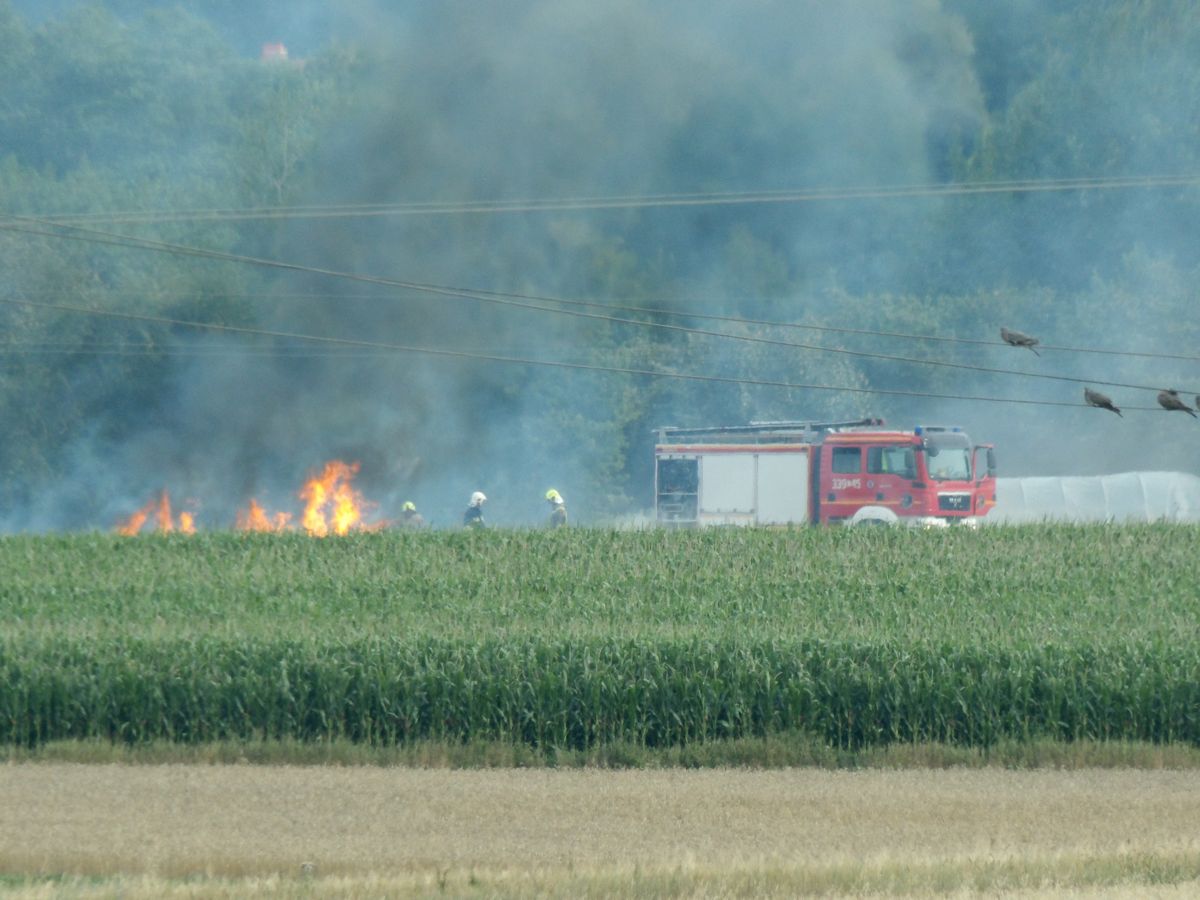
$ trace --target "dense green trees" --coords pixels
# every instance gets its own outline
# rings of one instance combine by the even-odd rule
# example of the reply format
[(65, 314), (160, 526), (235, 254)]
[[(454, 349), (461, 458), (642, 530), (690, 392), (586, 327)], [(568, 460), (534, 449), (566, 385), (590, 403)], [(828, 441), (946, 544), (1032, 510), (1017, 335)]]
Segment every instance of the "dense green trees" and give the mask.
[[(40, 218), (71, 215), (78, 225), (207, 249), (400, 280), (768, 321), (991, 339), (1000, 323), (1038, 333), (1048, 343), (1188, 353), (1200, 339), (1193, 284), (1200, 264), (1195, 187), (526, 212), (297, 217), (295, 207), (660, 195), (1179, 174), (1200, 171), (1200, 20), (1183, 0), (992, 4), (975, 0), (911, 0), (838, 7), (764, 0), (733, 12), (698, 12), (686, 4), (521, 0), (490, 5), (419, 2), (398, 13), (364, 2), (287, 4), (213, 4), (198, 14), (136, 1), (32, 7), (0, 1), (0, 213)], [(17, 304), (43, 303), (518, 358), (838, 387), (1077, 400), (1075, 387), (648, 329), (606, 319), (646, 316), (591, 308), (571, 317), (459, 296), (374, 287), (328, 276), (0, 230), (0, 520), (10, 528), (103, 527), (131, 499), (163, 485), (201, 498), (210, 526), (225, 525), (246, 495), (291, 491), (304, 469), (336, 454), (362, 459), (364, 487), (385, 505), (413, 496), (451, 511), (476, 487), (488, 487), (497, 519), (532, 520), (550, 482), (567, 494), (576, 518), (629, 511), (647, 502), (653, 425), (879, 413), (899, 422), (950, 418), (1001, 444), (1009, 472), (1194, 466), (1173, 419), (1142, 443), (1100, 440), (1095, 416), (893, 396), (674, 380), (324, 347)], [(1035, 361), (993, 350), (964, 353), (943, 345), (659, 316), (659, 321), (810, 344), (1030, 369)], [(1181, 361), (1049, 356), (1039, 371), (1190, 388), (1190, 370)], [(260, 62), (255, 47), (283, 34), (296, 36), (289, 62)], [(292, 214), (233, 218), (198, 211), (286, 208)], [(130, 213), (173, 213), (151, 222)]]

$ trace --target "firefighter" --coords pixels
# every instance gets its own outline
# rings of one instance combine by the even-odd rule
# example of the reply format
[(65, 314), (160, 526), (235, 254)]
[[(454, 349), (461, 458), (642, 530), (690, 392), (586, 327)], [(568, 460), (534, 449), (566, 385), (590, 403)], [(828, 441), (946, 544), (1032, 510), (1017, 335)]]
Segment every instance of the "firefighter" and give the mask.
[(549, 505), (551, 510), (549, 520), (549, 527), (556, 528), (566, 526), (568, 521), (565, 503), (558, 491), (554, 489), (551, 489), (546, 492), (545, 498)]
[(425, 527), (426, 523), (423, 517), (417, 510), (415, 504), (411, 501), (407, 501), (403, 504), (400, 525), (404, 528), (416, 529)]
[(480, 491), (475, 491), (471, 496), (469, 504), (464, 514), (463, 521), (464, 527), (477, 529), (487, 527), (483, 517), (482, 508), (487, 499), (485, 495)]

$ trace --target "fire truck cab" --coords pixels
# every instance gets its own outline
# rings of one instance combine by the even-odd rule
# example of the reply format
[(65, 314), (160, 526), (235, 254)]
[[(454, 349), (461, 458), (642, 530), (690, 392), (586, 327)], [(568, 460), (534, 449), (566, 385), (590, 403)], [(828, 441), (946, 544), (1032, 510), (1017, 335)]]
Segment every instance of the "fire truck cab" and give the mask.
[(656, 449), (656, 514), (659, 524), (674, 526), (900, 523), (939, 527), (953, 523), (974, 525), (996, 504), (995, 455), (992, 445), (975, 445), (961, 428), (950, 426), (918, 426), (910, 431), (885, 430), (881, 419), (866, 419), (850, 422), (777, 422), (707, 428), (659, 428)]

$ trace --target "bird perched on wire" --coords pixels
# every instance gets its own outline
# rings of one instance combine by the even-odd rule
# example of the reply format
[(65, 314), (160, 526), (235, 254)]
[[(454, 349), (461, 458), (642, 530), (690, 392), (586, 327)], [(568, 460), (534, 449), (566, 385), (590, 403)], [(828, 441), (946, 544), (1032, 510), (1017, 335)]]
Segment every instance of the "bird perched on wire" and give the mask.
[(1157, 396), (1158, 403), (1165, 409), (1171, 411), (1182, 411), (1186, 412), (1193, 417), (1196, 417), (1196, 413), (1182, 401), (1177, 391), (1173, 390), (1161, 390)]
[(1120, 410), (1107, 395), (1085, 387), (1084, 392), (1084, 398), (1087, 404), (1091, 406), (1105, 409), (1115, 413), (1119, 416), (1123, 417)]
[(1000, 332), (1001, 339), (1012, 346), (1019, 347), (1024, 347), (1031, 350), (1036, 355), (1040, 356), (1034, 347), (1041, 342), (1035, 337), (1020, 332), (1001, 327)]

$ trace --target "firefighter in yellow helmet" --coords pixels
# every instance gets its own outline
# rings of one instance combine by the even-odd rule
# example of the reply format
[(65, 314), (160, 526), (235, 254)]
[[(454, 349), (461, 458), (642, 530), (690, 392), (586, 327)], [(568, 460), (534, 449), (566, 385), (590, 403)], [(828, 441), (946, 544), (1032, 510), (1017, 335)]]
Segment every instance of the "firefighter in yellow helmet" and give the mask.
[(546, 492), (545, 498), (551, 509), (549, 520), (549, 527), (554, 528), (562, 527), (566, 526), (568, 521), (567, 512), (564, 500), (557, 490), (552, 488)]
[(424, 527), (426, 523), (423, 517), (417, 510), (415, 504), (411, 501), (407, 501), (403, 504), (400, 522), (400, 527), (408, 529), (418, 529)]

